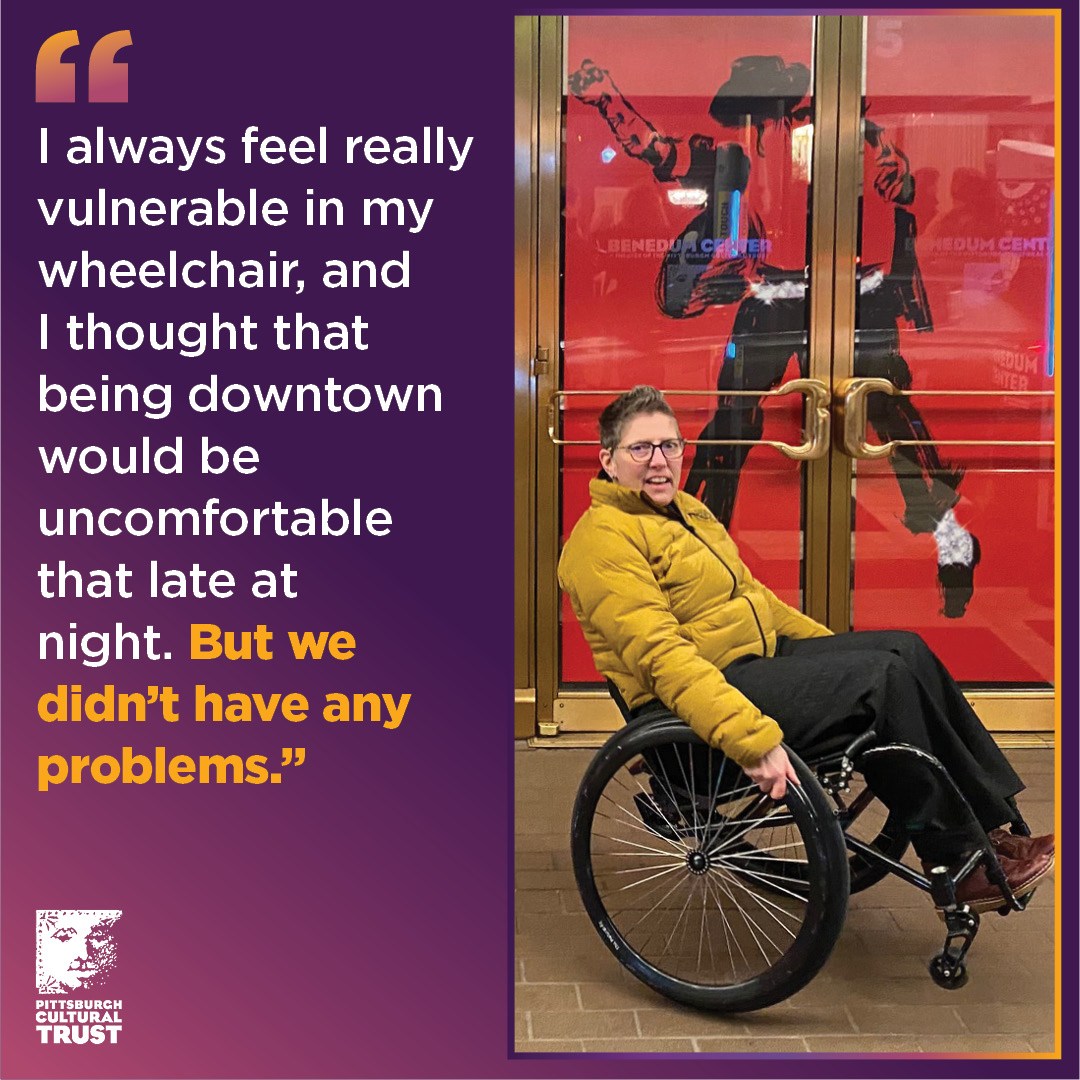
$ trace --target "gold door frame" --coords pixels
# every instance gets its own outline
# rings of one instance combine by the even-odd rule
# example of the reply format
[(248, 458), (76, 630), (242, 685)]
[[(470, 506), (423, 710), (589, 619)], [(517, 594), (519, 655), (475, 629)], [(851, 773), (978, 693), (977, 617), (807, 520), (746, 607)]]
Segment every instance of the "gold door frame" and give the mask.
[[(560, 16), (517, 17), (516, 58), (516, 270), (517, 325), (515, 341), (516, 557), (515, 735), (611, 731), (623, 722), (605, 691), (559, 691), (559, 593), (556, 575), (560, 533), (559, 448), (540, 419), (561, 388), (560, 315), (562, 123), (564, 18)], [(814, 125), (808, 375), (834, 388), (853, 376), (855, 340), (855, 273), (858, 244), (858, 207), (863, 177), (862, 105), (865, 16), (816, 16), (814, 26)], [(838, 631), (850, 628), (852, 562), (850, 507), (854, 462), (837, 439), (827, 457), (805, 462), (804, 608), (810, 616)], [(995, 731), (1053, 732), (1054, 691), (976, 691), (967, 695), (985, 723)], [(522, 98), (523, 78), (533, 90), (531, 102)], [(532, 138), (524, 170), (522, 138)], [(520, 246), (526, 234), (532, 247), (524, 259)], [(523, 567), (530, 545), (533, 559)]]
[(541, 524), (536, 521), (536, 420), (538, 404), (533, 368), (537, 325), (536, 306), (537, 110), (538, 106), (537, 67), (539, 52), (537, 20), (520, 17), (515, 20), (515, 362), (514, 447), (515, 476), (514, 577), (515, 625), (514, 664), (515, 690), (514, 728), (515, 738), (532, 736), (536, 729), (536, 539)]
[[(537, 354), (551, 359), (536, 374), (538, 400), (544, 407), (560, 384), (561, 354), (559, 338), (561, 242), (561, 112), (563, 89), (563, 17), (545, 16), (537, 18), (539, 34), (538, 197)], [(536, 552), (537, 732), (546, 735), (558, 734), (554, 716), (558, 691), (560, 598), (556, 574), (559, 546), (559, 450), (537, 424), (537, 530)]]

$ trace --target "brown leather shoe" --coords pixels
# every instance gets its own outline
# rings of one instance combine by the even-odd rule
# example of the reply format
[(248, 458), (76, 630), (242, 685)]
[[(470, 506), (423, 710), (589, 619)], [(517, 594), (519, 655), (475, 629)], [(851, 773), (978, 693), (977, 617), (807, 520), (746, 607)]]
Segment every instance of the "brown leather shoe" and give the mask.
[(1010, 833), (1004, 828), (998, 828), (990, 831), (988, 835), (991, 843), (997, 853), (1011, 859), (1018, 860), (1029, 859), (1038, 855), (1053, 855), (1055, 851), (1055, 838), (1052, 833), (1039, 837), (1026, 837)]
[[(1041, 854), (1022, 860), (1015, 860), (1003, 855), (998, 857), (1010, 888), (1015, 896), (1019, 898), (1030, 892), (1054, 866), (1054, 857), (1050, 854)], [(1005, 899), (998, 886), (990, 881), (984, 865), (980, 863), (956, 888), (956, 899), (959, 904), (967, 904), (973, 911), (983, 912), (997, 909), (1005, 905)], [(925, 860), (922, 865), (928, 876), (935, 863)]]

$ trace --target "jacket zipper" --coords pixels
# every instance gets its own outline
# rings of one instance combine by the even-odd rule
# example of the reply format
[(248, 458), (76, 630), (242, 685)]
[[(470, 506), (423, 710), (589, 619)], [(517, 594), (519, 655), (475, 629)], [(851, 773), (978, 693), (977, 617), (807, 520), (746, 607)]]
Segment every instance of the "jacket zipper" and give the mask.
[(754, 607), (749, 597), (745, 595), (741, 596), (748, 604), (752, 613), (762, 641), (763, 649), (763, 656), (767, 656), (767, 643), (765, 635), (758, 616)]
[[(673, 502), (670, 507), (673, 517), (680, 522), (687, 531), (701, 542), (706, 548), (724, 567), (732, 578), (732, 591), (729, 599), (736, 599), (737, 579), (732, 570), (719, 554), (695, 529), (685, 518)], [(762, 657), (767, 656), (767, 641), (756, 610), (747, 595), (740, 597), (745, 600), (750, 608), (762, 643)]]

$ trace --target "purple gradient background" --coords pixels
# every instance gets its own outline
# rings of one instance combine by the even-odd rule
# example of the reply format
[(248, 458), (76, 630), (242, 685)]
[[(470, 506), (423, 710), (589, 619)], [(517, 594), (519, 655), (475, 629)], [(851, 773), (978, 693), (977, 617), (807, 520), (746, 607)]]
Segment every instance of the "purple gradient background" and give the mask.
[[(3, 367), (3, 1076), (10, 1077), (151, 1077), (715, 1075), (717, 1062), (655, 1059), (508, 1059), (511, 976), (507, 944), (511, 647), (512, 22), (415, 4), (382, 10), (307, 4), (296, 17), (198, 1), (172, 10), (114, 3), (7, 6), (4, 12)], [(401, 730), (283, 722), (226, 729), (166, 724), (47, 726), (36, 720), (36, 696), (61, 681), (132, 688), (151, 683), (256, 691), (370, 690), (414, 694)], [(171, 381), (179, 391), (216, 370), (229, 382), (285, 381), (438, 382), (444, 390), (442, 415), (192, 415), (184, 405), (162, 422), (124, 415), (36, 413), (38, 371), (62, 381)], [(436, 197), (426, 230), (307, 230), (295, 220), (281, 229), (45, 229), (32, 200), (98, 189), (125, 195), (191, 195), (254, 187), (298, 205), (307, 186), (357, 207), (362, 196)], [(211, 494), (237, 506), (358, 498), (391, 509), (395, 530), (384, 539), (42, 540), (37, 531), (38, 505), (201, 505)], [(263, 349), (188, 360), (163, 353), (38, 353), (37, 313), (47, 307), (58, 317), (89, 310), (114, 321), (305, 313), (312, 319), (366, 317), (370, 351), (293, 357)], [(124, 1031), (117, 1047), (40, 1047), (33, 1027), (34, 909), (120, 907), (120, 962), (106, 993), (124, 999)], [(359, 637), (358, 659), (346, 664), (115, 663), (101, 669), (36, 661), (37, 632), (72, 620), (86, 627), (156, 624), (178, 658), (191, 620), (279, 630), (350, 628)], [(247, 257), (271, 250), (305, 260), (307, 291), (65, 290), (46, 296), (35, 262), (86, 248), (99, 257), (151, 258), (166, 250)], [(41, 601), (34, 572), (44, 558), (87, 568), (148, 562), (230, 568), (242, 582), (252, 570), (291, 561), (300, 573), (297, 601)], [(302, 744), (309, 759), (275, 786), (66, 786), (38, 794), (34, 764), (39, 753), (117, 753), (123, 744), (182, 753), (267, 753)], [(417, 134), (425, 123), (474, 140), (466, 168), (237, 167), (237, 137), (248, 123), (277, 134)], [(71, 27), (81, 32), (80, 61), (101, 34), (129, 27), (130, 105), (34, 105), (35, 49), (48, 34)], [(37, 127), (47, 122), (56, 148), (67, 133), (226, 135), (231, 163), (214, 168), (37, 166)], [(182, 477), (43, 478), (38, 443), (123, 443), (149, 434), (156, 444), (184, 434), (188, 461)], [(405, 246), (413, 252), (412, 289), (328, 293), (311, 285), (322, 258), (396, 258)], [(263, 463), (253, 477), (203, 478), (192, 470), (199, 435), (224, 445), (255, 444)], [(920, 1075), (1070, 1075), (1071, 1063), (958, 1061), (918, 1064)], [(724, 1064), (726, 1075), (866, 1075), (865, 1062), (757, 1060)], [(1075, 656), (1075, 563), (1067, 558), (1065, 657)], [(1075, 331), (1065, 323), (1061, 370), (1074, 402)], [(1075, 683), (1065, 686), (1066, 761), (1074, 761)], [(1065, 482), (1067, 536), (1075, 536), (1074, 460)], [(908, 1063), (877, 1061), (875, 1075), (907, 1075)], [(1076, 957), (1075, 927), (1066, 922), (1065, 957)], [(1075, 895), (1075, 864), (1065, 867), (1065, 896)], [(1063, 1014), (1076, 1013), (1072, 972)], [(1073, 263), (1062, 292), (1075, 295)]]
[[(256, 7), (201, 3), (157, 10), (142, 5), (52, 5), (5, 9), (4, 380), (3, 386), (4, 872), (4, 1076), (323, 1076), (502, 1072), (507, 1049), (507, 751), (511, 720), (511, 434), (512, 38), (509, 20), (498, 25), (498, 66), (491, 66), (492, 39), (473, 38), (449, 54), (452, 18), (417, 31), (324, 3), (288, 19), (260, 16)], [(37, 414), (36, 379), (42, 369), (60, 381), (170, 381), (184, 389), (216, 370), (227, 381), (439, 382), (445, 411), (420, 415), (193, 415), (184, 404), (162, 421), (112, 414)], [(61, 681), (132, 688), (152, 682), (251, 691), (380, 691), (414, 694), (401, 729), (305, 723), (46, 726), (36, 719), (36, 696)], [(37, 533), (37, 505), (200, 505), (212, 494), (235, 506), (360, 499), (391, 509), (395, 527), (387, 538), (43, 540)], [(34, 908), (120, 906), (120, 965), (105, 994), (125, 1000), (124, 1031), (117, 1047), (40, 1047), (33, 1025)], [(196, 318), (305, 312), (310, 320), (366, 318), (369, 351), (284, 355), (269, 347), (190, 359), (157, 352), (37, 350), (37, 315), (47, 304), (58, 320), (88, 309), (111, 321)], [(35, 262), (86, 247), (95, 255), (144, 259), (174, 247), (189, 258), (214, 248), (237, 259), (274, 251), (303, 259), (307, 290), (58, 290), (46, 296)], [(37, 595), (36, 564), (61, 558), (84, 569), (127, 563), (228, 567), (243, 582), (253, 570), (290, 561), (300, 571), (297, 601), (42, 601)], [(123, 744), (188, 753), (278, 753), (282, 746), (306, 746), (308, 761), (273, 786), (64, 786), (39, 795), (34, 770), (38, 753), (117, 753)], [(33, 200), (101, 188), (123, 195), (192, 195), (252, 187), (290, 202), (292, 221), (280, 229), (45, 228)], [(328, 125), (333, 145), (347, 134), (418, 134), (425, 123), (475, 140), (465, 168), (240, 166), (238, 137), (247, 124), (290, 137)], [(99, 35), (130, 27), (130, 105), (34, 105), (33, 63), (41, 39), (68, 26), (80, 30), (82, 65)], [(47, 122), (57, 149), (69, 133), (226, 135), (231, 163), (193, 168), (37, 165), (37, 129)], [(38, 442), (121, 443), (150, 435), (154, 445), (185, 435), (186, 467), (182, 477), (45, 478), (36, 455)], [(100, 669), (36, 660), (37, 632), (72, 620), (86, 627), (156, 624), (177, 661), (114, 663)], [(306, 188), (341, 197), (356, 216), (362, 196), (436, 197), (426, 230), (305, 229), (298, 211)], [(189, 621), (277, 628), (278, 658), (269, 663), (185, 663)], [(395, 258), (412, 250), (412, 288), (331, 292), (315, 287), (323, 258)], [(344, 628), (358, 636), (356, 660), (301, 665), (283, 657), (287, 628)], [(203, 432), (228, 447), (250, 442), (263, 462), (253, 477), (200, 477), (194, 451)]]

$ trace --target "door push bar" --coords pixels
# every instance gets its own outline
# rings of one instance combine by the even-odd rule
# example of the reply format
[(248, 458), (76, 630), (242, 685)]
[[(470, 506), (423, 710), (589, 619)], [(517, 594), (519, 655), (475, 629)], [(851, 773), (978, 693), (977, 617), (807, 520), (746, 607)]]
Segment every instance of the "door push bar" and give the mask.
[(866, 442), (867, 412), (867, 397), (873, 393), (885, 393), (895, 397), (938, 396), (963, 398), (980, 397), (1054, 397), (1054, 391), (942, 390), (902, 390), (885, 378), (846, 378), (838, 384), (833, 400), (838, 419), (837, 432), (839, 449), (852, 458), (870, 460), (890, 457), (899, 447), (910, 446), (1036, 447), (1052, 448), (1055, 444), (1054, 440), (934, 440), (898, 439), (879, 444)]
[[(696, 445), (769, 446), (792, 460), (807, 461), (826, 457), (829, 451), (831, 426), (830, 393), (826, 384), (816, 379), (798, 378), (787, 382), (772, 390), (661, 390), (666, 397), (684, 396), (703, 397), (779, 397), (795, 393), (804, 395), (804, 427), (805, 439), (800, 445), (766, 439), (710, 439), (686, 440)], [(565, 408), (564, 399), (590, 396), (611, 399), (620, 395), (624, 390), (598, 390), (576, 391), (560, 390), (553, 393), (548, 404), (548, 435), (555, 446), (599, 446), (599, 440), (566, 440), (559, 436), (559, 416)]]

